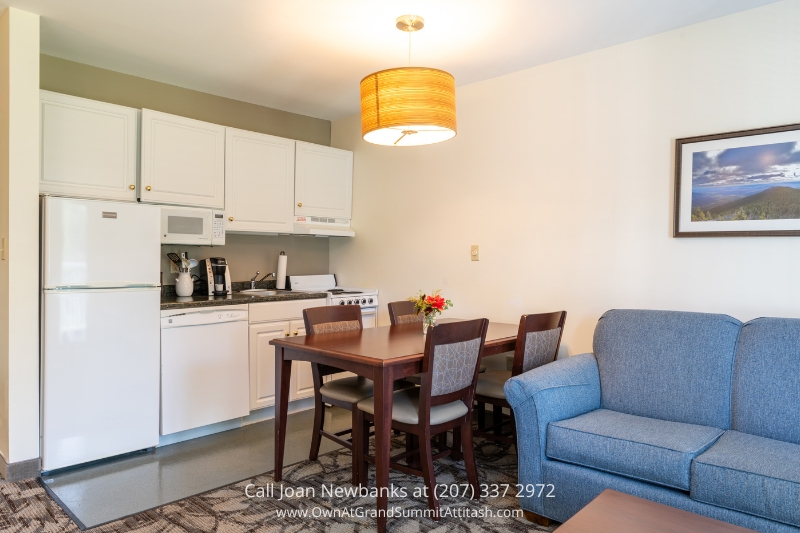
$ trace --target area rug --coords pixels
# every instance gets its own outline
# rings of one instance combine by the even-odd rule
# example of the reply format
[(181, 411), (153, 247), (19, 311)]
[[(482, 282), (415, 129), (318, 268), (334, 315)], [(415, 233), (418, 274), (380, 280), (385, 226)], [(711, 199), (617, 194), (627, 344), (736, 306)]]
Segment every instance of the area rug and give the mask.
[[(368, 514), (375, 509), (375, 498), (367, 494), (354, 494), (354, 487), (350, 483), (351, 456), (349, 451), (341, 449), (319, 457), (318, 461), (306, 461), (284, 468), (284, 482), (275, 485), (271, 474), (266, 474), (97, 527), (88, 531), (103, 533), (201, 533), (300, 532), (313, 531), (337, 533), (376, 531), (376, 521)], [(427, 499), (418, 493), (423, 486), (421, 478), (393, 472), (389, 478), (396, 494), (389, 499), (389, 507), (398, 515), (388, 519), (388, 531), (393, 532), (469, 532), (514, 533), (555, 530), (534, 525), (521, 516), (514, 486), (517, 476), (514, 449), (485, 442), (475, 443), (480, 483), (485, 485), (488, 493), (476, 501), (462, 497), (467, 477), (462, 463), (446, 458), (435, 462), (437, 483), (448, 488), (440, 499), (443, 515), (437, 523), (426, 516)], [(15, 483), (0, 483), (0, 531), (17, 533), (30, 532), (80, 532), (79, 528), (34, 479)], [(370, 486), (374, 487), (374, 469), (370, 470)], [(397, 439), (393, 444), (399, 448), (403, 444)]]

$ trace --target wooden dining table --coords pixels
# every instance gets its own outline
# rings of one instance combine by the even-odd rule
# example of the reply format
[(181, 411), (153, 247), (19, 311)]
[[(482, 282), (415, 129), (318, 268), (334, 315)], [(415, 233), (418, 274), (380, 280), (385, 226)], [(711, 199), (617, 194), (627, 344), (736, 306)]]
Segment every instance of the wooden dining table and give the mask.
[[(394, 385), (394, 381), (421, 372), (424, 348), (424, 338), (421, 323), (370, 328), (359, 330), (274, 339), (269, 343), (275, 346), (275, 461), (274, 480), (279, 483), (282, 479), (288, 403), (292, 361), (307, 361), (348, 371), (373, 380), (376, 411), (374, 415), (375, 435), (375, 454), (378, 520), (378, 532), (385, 532), (391, 444), (391, 419)], [(518, 331), (518, 325), (490, 322), (482, 357), (514, 350)], [(458, 319), (444, 319), (442, 323)]]

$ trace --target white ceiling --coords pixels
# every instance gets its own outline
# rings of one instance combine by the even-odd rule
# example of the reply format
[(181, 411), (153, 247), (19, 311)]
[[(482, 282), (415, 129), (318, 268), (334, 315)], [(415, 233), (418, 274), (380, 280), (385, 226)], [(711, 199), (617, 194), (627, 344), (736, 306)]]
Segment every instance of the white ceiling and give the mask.
[(42, 53), (226, 97), (321, 118), (335, 119), (358, 111), (358, 85), (361, 78), (373, 71), (407, 64), (407, 35), (394, 28), (395, 18), (408, 12), (424, 16), (426, 28), (412, 38), (412, 64), (445, 69), (454, 75), (459, 86), (771, 3), (777, 0), (0, 0), (6, 4), (40, 14)]

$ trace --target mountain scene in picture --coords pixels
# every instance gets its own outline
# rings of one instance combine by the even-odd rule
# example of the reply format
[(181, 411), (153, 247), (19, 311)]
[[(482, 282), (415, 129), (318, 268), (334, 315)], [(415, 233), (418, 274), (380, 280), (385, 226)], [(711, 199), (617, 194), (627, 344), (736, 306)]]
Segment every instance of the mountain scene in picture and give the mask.
[(800, 142), (786, 142), (692, 153), (692, 206), (691, 217), (693, 222), (714, 221), (796, 219), (800, 219)]

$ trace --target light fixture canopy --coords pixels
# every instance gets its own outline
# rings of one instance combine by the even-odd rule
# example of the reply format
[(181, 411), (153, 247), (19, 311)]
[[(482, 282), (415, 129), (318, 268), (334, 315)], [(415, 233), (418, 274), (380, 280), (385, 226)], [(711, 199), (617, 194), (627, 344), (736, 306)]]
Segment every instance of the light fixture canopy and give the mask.
[[(363, 78), (360, 85), (361, 103), (362, 136), (365, 141), (375, 144), (393, 146), (413, 146), (437, 143), (451, 139), (456, 135), (456, 112), (455, 81), (452, 75), (439, 69), (409, 66), (384, 70), (373, 73)], [(413, 15), (403, 15), (396, 20), (396, 28), (409, 32), (419, 31), (424, 25), (424, 18)]]

